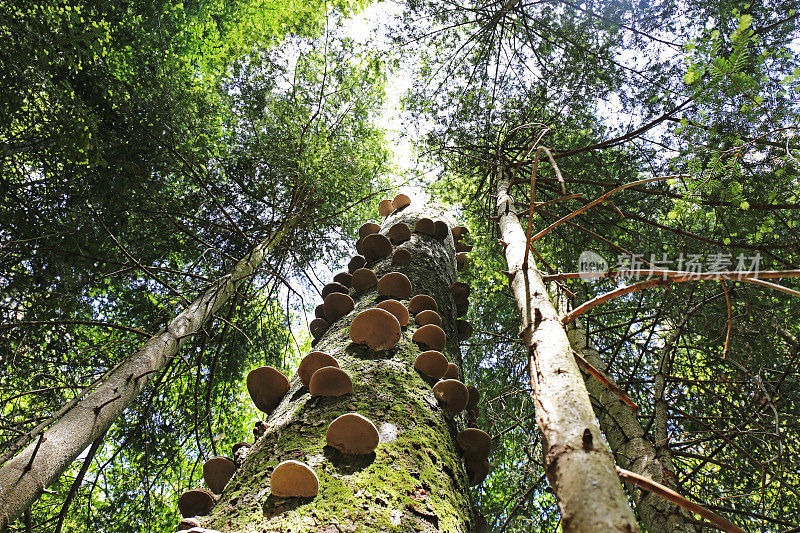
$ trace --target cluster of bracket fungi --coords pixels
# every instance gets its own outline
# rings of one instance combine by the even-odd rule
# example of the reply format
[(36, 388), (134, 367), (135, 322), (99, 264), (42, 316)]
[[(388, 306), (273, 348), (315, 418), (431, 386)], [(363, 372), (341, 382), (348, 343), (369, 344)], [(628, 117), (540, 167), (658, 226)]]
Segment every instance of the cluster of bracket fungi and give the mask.
[[(436, 299), (423, 293), (412, 296), (412, 283), (402, 272), (390, 272), (379, 278), (366, 266), (391, 255), (393, 265), (406, 265), (412, 260), (411, 253), (401, 245), (415, 233), (443, 240), (451, 233), (455, 241), (457, 271), (462, 272), (468, 267), (470, 246), (462, 241), (469, 231), (463, 226), (450, 227), (443, 221), (420, 218), (412, 229), (402, 221), (391, 226), (386, 235), (379, 234), (379, 224), (367, 223), (359, 227), (358, 254), (349, 261), (348, 272), (340, 272), (322, 291), (323, 302), (315, 310), (315, 318), (310, 324), (314, 347), (330, 326), (353, 311), (356, 305), (351, 296), (375, 287), (382, 300), (373, 307), (360, 312), (352, 320), (349, 332), (352, 342), (377, 351), (393, 349), (412, 318), (418, 327), (411, 340), (422, 348), (413, 364), (417, 371), (435, 382), (433, 392), (438, 402), (452, 417), (467, 411), (467, 428), (458, 433), (456, 441), (463, 453), (471, 486), (481, 483), (488, 474), (491, 437), (476, 427), (479, 398), (478, 389), (459, 380), (459, 368), (442, 353), (447, 343)], [(177, 503), (183, 518), (178, 529), (190, 532), (216, 533), (201, 526), (194, 517), (209, 514), (216, 500), (240, 465), (250, 444), (238, 443), (233, 448), (234, 460), (224, 457), (213, 457), (204, 464), (203, 475), (208, 489), (193, 489), (183, 494)], [(353, 392), (353, 381), (330, 354), (312, 350), (300, 363), (297, 375), (312, 397), (339, 397)], [(325, 442), (343, 454), (358, 455), (373, 453), (379, 443), (379, 434), (373, 422), (356, 412), (341, 415), (329, 424)], [(282, 461), (272, 472), (270, 484), (271, 494), (279, 498), (315, 497), (319, 489), (318, 476), (308, 464), (294, 460)], [(276, 409), (290, 388), (289, 379), (274, 367), (264, 366), (252, 370), (247, 377), (247, 388), (257, 409), (269, 414)], [(457, 281), (450, 286), (456, 309), (458, 340), (465, 340), (472, 335), (472, 324), (461, 319), (468, 310), (469, 284)], [(409, 205), (409, 197), (400, 193), (392, 200), (380, 201), (378, 213), (385, 217)], [(263, 434), (267, 426), (260, 420), (254, 428), (255, 440)]]

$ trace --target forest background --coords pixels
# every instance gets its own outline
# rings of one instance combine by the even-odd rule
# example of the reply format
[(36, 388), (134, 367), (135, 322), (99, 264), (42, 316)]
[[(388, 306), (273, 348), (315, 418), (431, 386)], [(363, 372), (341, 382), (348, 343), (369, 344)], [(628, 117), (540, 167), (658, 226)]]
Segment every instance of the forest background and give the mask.
[[(15, 531), (164, 531), (175, 526), (177, 495), (199, 483), (202, 461), (247, 438), (258, 415), (242, 385), (247, 370), (267, 363), (292, 372), (311, 344), (305, 323), (323, 283), (351, 257), (359, 223), (376, 215), (376, 203), (400, 190), (446, 203), (471, 231), (472, 338), (462, 346), (465, 376), (484, 392), (481, 426), (493, 436), (492, 472), (472, 496), (494, 531), (546, 531), (559, 529), (558, 511), (544, 475), (527, 365), (493, 217), (495, 170), (501, 163), (516, 172), (515, 199), (530, 214), (535, 233), (620, 185), (650, 178), (561, 223), (533, 244), (540, 264), (572, 306), (643, 279), (570, 280), (554, 274), (577, 271), (581, 251), (592, 250), (615, 267), (638, 258), (665, 268), (686, 269), (689, 258), (706, 267), (789, 271), (767, 284), (714, 279), (657, 285), (618, 296), (581, 316), (603, 360), (602, 371), (629, 395), (647, 438), (675, 463), (673, 483), (681, 493), (753, 531), (792, 531), (800, 529), (800, 423), (798, 289), (800, 183), (798, 13), (793, 2), (514, 1), (466, 4), (410, 1), (404, 4), (251, 1), (147, 2), (2, 2), (0, 9), (0, 369), (0, 463), (8, 459), (69, 401), (81, 396), (261, 239), (280, 230), (284, 236), (244, 288), (168, 364), (107, 432), (37, 501)], [(560, 171), (542, 154), (532, 200), (530, 181), (536, 145), (549, 147)], [(383, 25), (373, 39), (363, 38), (365, 21)], [(391, 129), (409, 132), (403, 144), (387, 127)], [(402, 113), (393, 109), (402, 88)]]

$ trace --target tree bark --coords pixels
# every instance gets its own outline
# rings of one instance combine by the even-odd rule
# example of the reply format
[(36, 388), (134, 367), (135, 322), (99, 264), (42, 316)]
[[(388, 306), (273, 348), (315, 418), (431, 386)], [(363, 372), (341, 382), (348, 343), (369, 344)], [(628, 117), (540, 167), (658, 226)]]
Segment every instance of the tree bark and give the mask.
[(57, 479), (87, 447), (108, 429), (117, 417), (131, 404), (148, 382), (180, 348), (236, 291), (239, 286), (251, 275), (269, 252), (281, 241), (284, 234), (293, 224), (294, 218), (284, 223), (282, 228), (260, 243), (225, 276), (216, 281), (169, 323), (162, 332), (152, 337), (98, 385), (95, 390), (80, 401), (13, 458), (0, 467), (0, 531), (4, 530), (32, 504), (45, 488)]
[[(598, 380), (589, 376), (586, 380), (586, 385), (602, 430), (614, 454), (615, 460), (620, 467), (646, 477), (658, 483), (674, 489), (675, 469), (668, 446), (657, 449), (645, 435), (645, 430), (632, 410)], [(648, 533), (695, 533), (699, 531), (686, 512), (678, 506), (656, 495), (635, 487), (632, 492), (637, 511)], [(567, 325), (567, 332), (571, 345), (576, 352), (597, 369), (602, 369), (605, 365), (600, 355), (588, 341), (583, 325), (577, 320)]]
[[(466, 426), (463, 413), (455, 418), (444, 412), (432, 394), (432, 381), (422, 378), (412, 366), (421, 349), (410, 340), (417, 327), (412, 318), (395, 349), (376, 352), (350, 342), (349, 327), (356, 315), (382, 299), (374, 288), (353, 295), (356, 309), (330, 326), (314, 349), (334, 356), (353, 381), (354, 393), (337, 398), (313, 398), (295, 375), (287, 395), (267, 420), (268, 428), (249, 450), (244, 461), (221, 496), (210, 516), (201, 520), (205, 526), (226, 532), (373, 532), (398, 531), (468, 533), (473, 526), (467, 474), (454, 437)], [(379, 276), (395, 270), (404, 273), (412, 282), (412, 294), (428, 294), (436, 299), (447, 337), (445, 356), (460, 365), (455, 306), (449, 287), (457, 279), (452, 235), (443, 240), (416, 234), (402, 246), (411, 252), (412, 261), (405, 265), (393, 265), (390, 256), (368, 265)], [(374, 453), (364, 456), (346, 456), (326, 446), (325, 437), (329, 422), (346, 412), (356, 412), (370, 419), (380, 431), (380, 444)], [(319, 493), (312, 499), (280, 499), (270, 495), (270, 476), (276, 465), (289, 458), (305, 462), (314, 469), (319, 479)], [(415, 220), (423, 216), (448, 220), (442, 213), (412, 205), (384, 219), (380, 232), (385, 235), (393, 224), (403, 221), (413, 228)]]
[(600, 531), (634, 533), (639, 529), (616, 472), (612, 458), (603, 441), (584, 382), (573, 356), (571, 347), (559, 315), (550, 299), (532, 254), (527, 253), (526, 238), (515, 211), (513, 199), (509, 196), (510, 182), (503, 167), (498, 166), (497, 197), (498, 220), (510, 277), (510, 284), (521, 319), (523, 340), (528, 348), (531, 380), (538, 424), (542, 432), (545, 470), (557, 498), (564, 532), (596, 533)]

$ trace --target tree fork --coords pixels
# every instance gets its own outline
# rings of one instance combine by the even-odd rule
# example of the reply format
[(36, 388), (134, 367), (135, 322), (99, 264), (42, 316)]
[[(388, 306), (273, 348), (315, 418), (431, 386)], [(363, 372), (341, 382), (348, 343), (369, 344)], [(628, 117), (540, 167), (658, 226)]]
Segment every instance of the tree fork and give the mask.
[[(224, 490), (210, 516), (199, 519), (204, 526), (226, 532), (292, 532), (296, 533), (408, 531), (454, 533), (477, 531), (481, 518), (473, 514), (468, 491), (469, 479), (455, 437), (465, 427), (466, 415), (451, 416), (438, 403), (431, 389), (435, 381), (422, 377), (412, 366), (421, 349), (411, 339), (418, 327), (412, 317), (395, 348), (378, 352), (351, 342), (349, 328), (357, 314), (376, 305), (382, 299), (375, 287), (359, 292), (350, 291), (356, 308), (330, 325), (313, 349), (332, 355), (352, 379), (353, 393), (338, 397), (313, 397), (297, 376), (292, 377), (290, 387), (279, 406), (266, 418), (267, 429), (246, 452), (246, 458)], [(389, 272), (402, 272), (412, 283), (411, 295), (428, 294), (436, 300), (448, 342), (442, 352), (454, 363), (460, 364), (455, 304), (450, 287), (457, 278), (454, 241), (449, 231), (444, 240), (417, 233), (400, 246), (410, 251), (412, 259), (408, 264), (393, 264), (391, 255), (365, 265), (379, 277)], [(369, 418), (380, 432), (380, 444), (372, 454), (347, 456), (326, 445), (327, 426), (338, 416), (352, 411)], [(277, 465), (292, 458), (312, 466), (319, 479), (319, 491), (314, 498), (278, 498), (271, 494), (269, 478)], [(424, 217), (452, 222), (440, 209), (412, 204), (384, 218), (379, 232), (385, 236), (392, 225), (403, 222), (413, 228), (415, 220)]]
[(90, 444), (107, 431), (114, 421), (135, 399), (155, 372), (159, 371), (216, 311), (227, 302), (245, 280), (250, 277), (269, 252), (280, 243), (284, 234), (296, 223), (296, 215), (283, 223), (278, 230), (256, 246), (225, 275), (217, 280), (169, 323), (165, 329), (148, 340), (124, 362), (104, 378), (93, 391), (68, 410), (47, 429), (42, 432), (37, 440), (0, 467), (0, 531), (4, 530), (26, 510), (50, 484), (54, 482)]
[(562, 520), (563, 531), (567, 533), (594, 533), (600, 531), (632, 533), (640, 530), (629, 506), (610, 454), (603, 441), (582, 376), (572, 354), (572, 349), (559, 316), (549, 296), (532, 254), (527, 253), (527, 239), (518, 219), (509, 190), (511, 184), (504, 167), (500, 164), (497, 169), (497, 213), (501, 239), (508, 244), (504, 251), (509, 271), (513, 276), (510, 283), (522, 324), (521, 337), (528, 348), (531, 379), (538, 423), (543, 435), (544, 464), (546, 473), (557, 498)]

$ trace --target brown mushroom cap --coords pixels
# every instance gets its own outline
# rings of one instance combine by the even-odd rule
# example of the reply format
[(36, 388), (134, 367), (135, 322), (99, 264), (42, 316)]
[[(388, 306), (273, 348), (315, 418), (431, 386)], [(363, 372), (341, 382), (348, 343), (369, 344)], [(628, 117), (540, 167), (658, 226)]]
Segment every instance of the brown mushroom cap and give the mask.
[(464, 272), (468, 268), (469, 264), (469, 257), (465, 252), (461, 252), (456, 254), (457, 271), (460, 272)]
[(368, 419), (357, 413), (346, 413), (335, 419), (330, 425), (327, 431), (326, 438), (327, 444), (345, 454), (368, 454), (374, 451), (379, 443), (379, 434), (373, 423)]
[(373, 350), (384, 350), (393, 348), (399, 340), (401, 335), (400, 323), (392, 313), (380, 308), (370, 308), (358, 314), (350, 325), (350, 337), (353, 342), (359, 344), (365, 344)]
[(485, 461), (466, 462), (466, 468), (470, 478), (470, 486), (476, 486), (485, 480), (489, 472), (489, 462), (484, 460)]
[(395, 211), (407, 206), (410, 205), (411, 201), (407, 195), (403, 194), (399, 194), (395, 196), (392, 202), (393, 208)]
[(457, 318), (461, 318), (465, 316), (467, 314), (469, 306), (469, 301), (462, 303), (456, 303), (456, 316)]
[(334, 276), (333, 281), (341, 284), (347, 287), (351, 287), (352, 274), (348, 272), (340, 272)]
[(288, 460), (282, 462), (276, 466), (271, 476), (270, 485), (271, 494), (280, 498), (303, 497), (313, 497), (317, 495), (319, 487), (319, 483), (318, 478), (313, 469), (304, 463), (294, 460)]
[(324, 319), (325, 317), (323, 304), (320, 304), (316, 306), (315, 311), (315, 318), (320, 318)]
[(380, 232), (380, 225), (374, 223), (368, 222), (359, 227), (358, 231), (360, 239), (362, 239), (368, 235)]
[(434, 396), (440, 401), (446, 404), (448, 412), (454, 416), (464, 410), (467, 404), (468, 398), (468, 392), (466, 387), (462, 382), (455, 379), (445, 379), (436, 383), (433, 388)]
[(410, 301), (408, 307), (409, 313), (415, 316), (422, 311), (428, 309), (438, 312), (438, 306), (435, 300), (430, 295), (415, 295)]
[(392, 259), (392, 263), (397, 264), (408, 264), (411, 260), (411, 254), (407, 249), (403, 248), (398, 248), (394, 251)]
[(236, 456), (236, 455), (240, 450), (244, 448), (249, 449), (251, 446), (251, 444), (244, 442), (238, 442), (232, 446), (232, 455)]
[(436, 379), (441, 379), (447, 368), (448, 362), (446, 357), (440, 351), (430, 350), (421, 353), (417, 356), (414, 362), (414, 368), (431, 378)]
[(440, 315), (435, 311), (427, 309), (418, 313), (415, 317), (415, 321), (418, 325), (423, 326), (429, 324), (433, 324), (442, 327), (442, 321)]
[(324, 396), (327, 397), (336, 397), (353, 392), (353, 385), (351, 379), (347, 373), (339, 368), (334, 366), (327, 366), (317, 370), (313, 375), (310, 381), (309, 390), (312, 397)]
[(464, 253), (469, 252), (471, 251), (473, 247), (471, 245), (460, 242), (455, 243), (455, 251), (458, 253)]
[(356, 245), (355, 245), (357, 253), (358, 254), (364, 256), (363, 239), (360, 239), (356, 241)]
[(364, 268), (359, 268), (358, 270), (354, 271), (351, 285), (355, 292), (362, 292), (378, 284), (378, 280), (375, 274), (372, 270)]
[(407, 224), (401, 222), (393, 225), (389, 230), (387, 234), (388, 237), (393, 244), (399, 244), (406, 241), (410, 239), (412, 234), (410, 229)]
[(442, 328), (434, 324), (428, 324), (421, 327), (413, 333), (412, 341), (420, 343), (429, 348), (435, 350), (442, 350), (446, 345), (446, 335)]
[(337, 293), (348, 294), (349, 290), (347, 286), (337, 282), (333, 282), (324, 286), (321, 293), (323, 299), (332, 293)]
[(473, 328), (470, 322), (463, 320), (458, 319), (457, 322), (457, 328), (459, 340), (464, 341), (471, 337), (473, 333)]
[(411, 283), (407, 276), (399, 272), (390, 272), (381, 277), (377, 285), (379, 295), (401, 299), (405, 299), (409, 297), (412, 290)]
[(452, 379), (454, 380), (459, 378), (460, 374), (459, 367), (453, 363), (449, 363), (448, 368), (443, 377), (443, 379)]
[(198, 516), (203, 516), (209, 514), (213, 507), (215, 502), (214, 496), (210, 491), (203, 489), (193, 489), (184, 493), (178, 500), (178, 507), (182, 517), (187, 518)]
[(184, 531), (189, 530), (196, 527), (200, 527), (200, 522), (193, 517), (187, 518), (182, 518), (177, 527), (177, 531)]
[(326, 367), (339, 367), (338, 362), (334, 357), (326, 353), (318, 351), (313, 351), (306, 355), (302, 360), (297, 371), (302, 383), (306, 386), (308, 386), (314, 373), (321, 368)]
[(389, 215), (394, 209), (392, 200), (384, 199), (379, 203), (378, 210), (380, 216), (385, 217)]
[(421, 218), (416, 221), (414, 231), (418, 233), (430, 236), (433, 236), (435, 232), (435, 227), (434, 223), (431, 219), (427, 218)]
[(406, 307), (400, 302), (394, 299), (390, 299), (381, 302), (376, 305), (376, 307), (386, 310), (393, 314), (397, 319), (401, 327), (404, 327), (408, 325), (410, 317)]
[(451, 286), (451, 293), (456, 303), (462, 303), (466, 302), (469, 295), (471, 291), (470, 285), (464, 282), (456, 281)]
[(392, 247), (391, 243), (387, 237), (377, 233), (366, 236), (362, 241), (363, 254), (368, 263), (389, 256), (392, 251)]
[(434, 237), (440, 240), (446, 239), (450, 232), (446, 222), (440, 220), (434, 221)]
[(319, 339), (327, 330), (330, 324), (324, 319), (316, 318), (309, 324), (309, 328), (311, 332), (314, 339)]
[(470, 232), (467, 227), (461, 226), (455, 226), (451, 228), (451, 232), (455, 241), (459, 241)]
[(246, 380), (248, 390), (252, 400), (258, 409), (266, 413), (271, 413), (278, 405), (286, 393), (289, 389), (289, 381), (287, 377), (272, 366), (262, 366), (249, 372)]
[(331, 293), (324, 298), (324, 312), (327, 321), (332, 324), (349, 313), (354, 309), (354, 301), (349, 295), (340, 293)]
[(473, 385), (469, 385), (467, 386), (469, 397), (466, 409), (472, 411), (474, 411), (478, 406), (480, 399), (480, 393), (478, 389)]
[(203, 468), (203, 476), (206, 484), (213, 493), (218, 494), (222, 492), (235, 471), (235, 465), (233, 461), (226, 457), (213, 457), (204, 463)]
[(483, 461), (488, 458), (491, 450), (492, 441), (490, 436), (485, 432), (476, 428), (467, 428), (459, 433), (456, 439), (468, 462)]
[(364, 267), (366, 263), (366, 259), (361, 255), (357, 255), (352, 257), (348, 264), (348, 269), (349, 273), (353, 273), (357, 270)]

